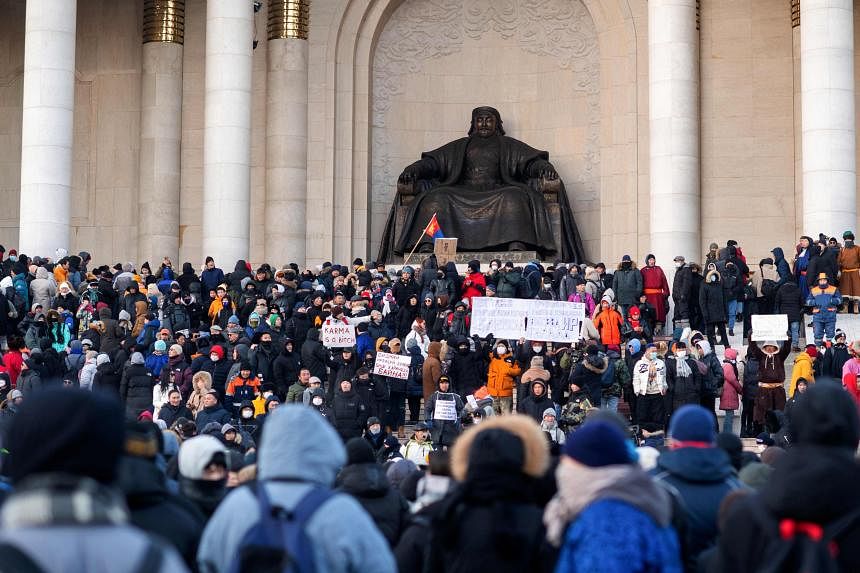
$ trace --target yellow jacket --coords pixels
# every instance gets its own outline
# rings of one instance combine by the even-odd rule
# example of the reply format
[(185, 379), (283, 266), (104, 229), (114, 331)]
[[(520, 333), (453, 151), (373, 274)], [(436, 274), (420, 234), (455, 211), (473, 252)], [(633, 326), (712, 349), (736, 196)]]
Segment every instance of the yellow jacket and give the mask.
[(809, 385), (814, 384), (815, 382), (813, 364), (813, 360), (806, 352), (802, 352), (796, 357), (792, 372), (789, 390), (789, 398), (793, 396), (796, 387), (797, 381), (800, 377), (806, 379)]

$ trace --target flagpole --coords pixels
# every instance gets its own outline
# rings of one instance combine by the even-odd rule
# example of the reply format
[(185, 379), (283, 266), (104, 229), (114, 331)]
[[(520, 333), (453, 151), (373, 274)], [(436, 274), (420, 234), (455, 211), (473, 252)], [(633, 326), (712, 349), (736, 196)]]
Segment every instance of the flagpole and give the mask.
[(407, 256), (403, 263), (405, 267), (409, 260), (414, 253), (424, 236), (431, 223), (435, 220), (437, 214), (435, 211), (433, 215), (421, 233), (418, 240), (414, 246), (412, 250)]

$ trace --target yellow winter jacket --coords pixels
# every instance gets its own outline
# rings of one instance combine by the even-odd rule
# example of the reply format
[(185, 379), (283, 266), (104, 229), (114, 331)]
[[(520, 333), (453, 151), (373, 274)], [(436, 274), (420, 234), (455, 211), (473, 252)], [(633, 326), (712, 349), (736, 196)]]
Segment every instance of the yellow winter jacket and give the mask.
[(792, 372), (792, 375), (789, 390), (789, 399), (793, 396), (796, 386), (798, 378), (805, 378), (809, 385), (816, 383), (815, 382), (813, 364), (813, 360), (806, 352), (802, 352), (796, 357)]

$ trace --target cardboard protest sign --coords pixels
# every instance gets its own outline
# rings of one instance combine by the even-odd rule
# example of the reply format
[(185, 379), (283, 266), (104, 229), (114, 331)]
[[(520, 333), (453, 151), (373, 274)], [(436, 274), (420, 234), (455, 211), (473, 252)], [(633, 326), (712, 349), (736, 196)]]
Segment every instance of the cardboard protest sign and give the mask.
[(433, 420), (452, 421), (457, 420), (456, 402), (453, 394), (448, 393), (446, 394), (441, 393), (437, 395), (434, 409)]
[(334, 321), (329, 321), (322, 326), (322, 344), (327, 347), (336, 348), (351, 347), (355, 345), (355, 330), (352, 325)]
[(769, 340), (782, 341), (788, 339), (788, 320), (787, 315), (783, 314), (777, 315), (752, 315), (752, 335), (751, 340), (758, 342), (763, 342)]
[(483, 337), (491, 333), (497, 338), (538, 340), (560, 342), (577, 342), (580, 337), (581, 324), (585, 317), (585, 305), (581, 303), (487, 297), (475, 297), (473, 301), (470, 334)]
[(411, 362), (411, 356), (409, 356), (380, 352), (376, 354), (373, 373), (378, 375), (401, 379), (408, 379)]

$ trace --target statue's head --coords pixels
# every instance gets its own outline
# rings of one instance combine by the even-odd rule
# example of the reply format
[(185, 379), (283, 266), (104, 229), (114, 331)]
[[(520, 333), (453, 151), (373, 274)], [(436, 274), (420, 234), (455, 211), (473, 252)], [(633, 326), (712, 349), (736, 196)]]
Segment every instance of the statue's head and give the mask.
[(470, 129), (468, 133), (469, 137), (474, 134), (480, 137), (488, 137), (492, 135), (506, 135), (503, 127), (503, 123), (499, 113), (495, 108), (487, 106), (484, 106), (473, 109)]

